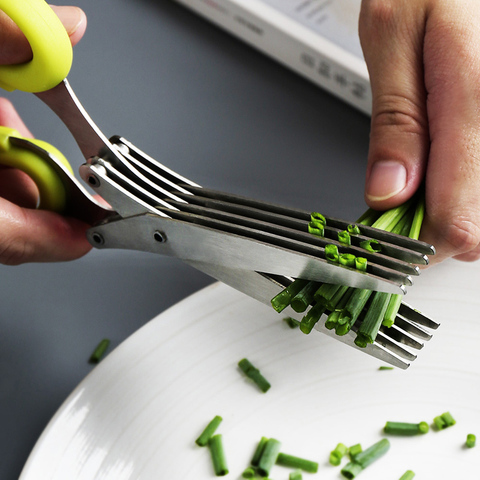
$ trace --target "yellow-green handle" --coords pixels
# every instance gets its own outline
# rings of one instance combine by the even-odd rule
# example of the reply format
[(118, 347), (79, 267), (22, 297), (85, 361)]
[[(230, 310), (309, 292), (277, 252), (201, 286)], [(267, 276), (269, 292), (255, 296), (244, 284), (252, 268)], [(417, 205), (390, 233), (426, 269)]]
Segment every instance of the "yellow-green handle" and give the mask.
[[(31, 177), (37, 186), (39, 193), (39, 208), (62, 213), (67, 208), (67, 193), (66, 188), (61, 179), (52, 166), (45, 160), (33, 151), (13, 145), (9, 137), (22, 138), (18, 131), (7, 127), (0, 127), (0, 165), (16, 168), (24, 172)], [(73, 172), (69, 163), (59, 150), (47, 143), (36, 139), (26, 139), (30, 142), (39, 146), (61, 161), (64, 166), (68, 168), (73, 176)]]
[(26, 63), (15, 65), (0, 65), (0, 87), (10, 91), (17, 89), (28, 92), (40, 92), (48, 90), (59, 84), (67, 76), (72, 64), (72, 46), (68, 35), (63, 25), (57, 16), (44, 0), (0, 0), (0, 7), (17, 25), (23, 32), (30, 44), (33, 54), (33, 59)]

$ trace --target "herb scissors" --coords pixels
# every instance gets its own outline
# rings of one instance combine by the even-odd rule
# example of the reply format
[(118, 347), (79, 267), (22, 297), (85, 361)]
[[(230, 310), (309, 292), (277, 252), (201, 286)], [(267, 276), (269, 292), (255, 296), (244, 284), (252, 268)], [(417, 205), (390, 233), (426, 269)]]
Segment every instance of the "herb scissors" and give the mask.
[[(0, 86), (8, 90), (17, 89), (33, 93), (54, 111), (70, 130), (87, 162), (80, 167), (80, 177), (111, 206), (106, 207), (97, 202), (75, 177), (68, 162), (58, 150), (45, 142), (23, 138), (14, 130), (2, 128), (0, 132), (0, 163), (24, 170), (37, 184), (40, 194), (39, 206), (81, 219), (93, 226), (86, 232), (90, 243), (97, 248), (132, 249), (174, 256), (213, 277), (265, 303), (296, 278), (398, 294), (403, 294), (419, 271), (418, 265), (425, 264), (435, 248), (425, 243), (365, 226), (348, 247), (335, 239), (339, 230), (345, 230), (350, 223), (326, 216), (329, 234), (322, 238), (310, 234), (307, 229), (310, 213), (204, 188), (169, 169), (119, 135), (108, 139), (94, 123), (75, 95), (67, 79), (73, 58), (70, 41), (61, 23), (44, 0), (0, 0), (0, 8), (16, 22), (29, 41), (33, 52), (33, 60), (25, 64), (0, 67)], [(429, 339), (431, 335), (421, 327), (436, 328), (437, 324), (403, 303), (400, 315), (402, 327), (380, 337), (364, 351), (404, 369), (416, 356), (403, 347), (421, 348), (422, 344), (411, 336)], [(337, 244), (340, 251), (367, 258), (367, 272), (328, 261), (324, 252), (327, 244)], [(364, 252), (358, 241), (372, 239), (382, 245), (382, 253)], [(351, 334), (336, 338), (355, 347)], [(333, 335), (319, 324), (317, 330)]]

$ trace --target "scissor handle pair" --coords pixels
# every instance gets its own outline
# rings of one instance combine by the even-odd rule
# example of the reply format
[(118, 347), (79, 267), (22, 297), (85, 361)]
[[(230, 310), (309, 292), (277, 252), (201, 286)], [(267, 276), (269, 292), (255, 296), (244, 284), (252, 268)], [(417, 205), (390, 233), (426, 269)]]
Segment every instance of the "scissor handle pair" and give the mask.
[(68, 35), (63, 25), (55, 13), (44, 0), (0, 0), (0, 9), (12, 19), (22, 31), (30, 44), (33, 54), (32, 61), (15, 65), (0, 65), (0, 86), (8, 91), (19, 90), (35, 93), (49, 90), (66, 78), (71, 68), (73, 56), (71, 43)]

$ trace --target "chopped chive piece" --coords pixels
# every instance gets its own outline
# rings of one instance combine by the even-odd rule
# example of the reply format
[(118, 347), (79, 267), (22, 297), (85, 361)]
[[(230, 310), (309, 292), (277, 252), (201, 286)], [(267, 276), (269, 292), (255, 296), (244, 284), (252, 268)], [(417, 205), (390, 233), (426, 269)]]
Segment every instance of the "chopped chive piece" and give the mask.
[(298, 320), (294, 319), (291, 317), (287, 317), (283, 318), (283, 320), (288, 326), (289, 328), (293, 329), (298, 328), (298, 327), (300, 323)]
[(348, 451), (349, 456), (351, 460), (354, 460), (355, 456), (362, 452), (362, 447), (360, 443), (359, 443), (350, 447)]
[(391, 295), (391, 294), (383, 292), (375, 292), (372, 301), (363, 321), (358, 329), (357, 336), (355, 340), (355, 344), (363, 349), (365, 344), (370, 344), (374, 342), (384, 317)]
[(339, 262), (341, 265), (348, 266), (348, 267), (355, 268), (355, 255), (347, 253), (341, 253), (339, 257)]
[(281, 443), (277, 440), (271, 437), (266, 443), (259, 461), (257, 470), (260, 476), (267, 477), (269, 474), (270, 470), (275, 464), (277, 460), (278, 454), (280, 453)]
[(382, 456), (388, 451), (390, 447), (390, 443), (388, 439), (382, 439), (371, 446), (365, 450), (359, 453), (355, 458), (355, 462), (359, 464), (364, 468), (365, 468)]
[(384, 433), (393, 435), (408, 436), (412, 436), (420, 434), (426, 434), (429, 430), (429, 425), (425, 422), (415, 423), (399, 422), (395, 422), (387, 421), (384, 427)]
[(238, 362), (238, 365), (243, 372), (244, 372), (247, 377), (254, 381), (254, 382), (260, 389), (264, 393), (268, 391), (272, 385), (267, 381), (256, 367), (254, 367), (248, 359), (244, 358)]
[(400, 478), (399, 480), (412, 480), (414, 478), (415, 474), (413, 471), (409, 470), (407, 470)]
[(466, 444), (465, 444), (467, 448), (471, 448), (475, 447), (476, 443), (476, 435), (472, 434), (468, 434), (466, 440)]
[(327, 244), (324, 249), (325, 251), (325, 258), (329, 261), (336, 263), (338, 263), (339, 255), (338, 248), (336, 245), (332, 244)]
[(257, 446), (253, 456), (251, 462), (250, 462), (252, 466), (258, 466), (259, 461), (263, 453), (263, 451), (268, 440), (268, 438), (263, 436), (262, 437)]
[(277, 457), (276, 464), (286, 467), (298, 469), (302, 470), (309, 473), (316, 473), (318, 470), (318, 464), (317, 462), (305, 459), (280, 452)]
[(332, 465), (336, 466), (340, 465), (342, 458), (346, 455), (348, 451), (348, 447), (342, 443), (338, 443), (335, 448), (335, 449), (330, 452), (329, 459), (329, 463)]
[(356, 257), (355, 260), (355, 268), (360, 271), (366, 272), (367, 270), (367, 266), (368, 262), (366, 258), (362, 257)]
[(349, 224), (347, 228), (348, 233), (350, 233), (350, 235), (356, 235), (361, 234), (360, 228), (355, 224)]
[(213, 435), (216, 430), (222, 421), (222, 417), (217, 415), (211, 420), (204, 430), (196, 440), (195, 442), (198, 446), (202, 446), (202, 447), (207, 445), (209, 440)]
[(222, 434), (216, 434), (210, 438), (208, 444), (211, 454), (212, 461), (216, 477), (217, 476), (226, 476), (229, 472), (224, 451), (222, 439)]
[(325, 216), (317, 212), (312, 212), (310, 216), (310, 220), (313, 222), (316, 222), (321, 224), (326, 225), (327, 223)]
[(346, 230), (342, 231), (339, 231), (338, 234), (338, 239), (340, 243), (347, 245), (351, 245), (351, 242), (350, 233)]
[(256, 477), (256, 473), (254, 468), (250, 466), (245, 469), (242, 474), (242, 478), (254, 478)]
[(315, 292), (314, 297), (316, 301), (326, 306), (329, 310), (333, 310), (340, 299), (349, 287), (345, 286), (330, 284), (322, 284), (319, 289)]
[(286, 307), (290, 305), (291, 299), (310, 281), (301, 279), (296, 279), (278, 294), (270, 301), (274, 309), (279, 313), (285, 309)]
[(289, 476), (289, 480), (302, 480), (302, 474), (300, 470), (296, 470), (296, 471), (290, 473)]
[(449, 427), (455, 425), (456, 421), (455, 420), (450, 413), (451, 412), (446, 412), (436, 417), (435, 417), (433, 421), (438, 430), (441, 430)]
[(361, 247), (368, 251), (373, 253), (377, 253), (381, 252), (381, 244), (376, 240), (366, 240), (360, 242), (360, 247)]
[(317, 302), (313, 307), (309, 309), (309, 311), (305, 314), (300, 323), (300, 330), (305, 334), (309, 334), (319, 320), (322, 314), (325, 312), (326, 308), (325, 306)]
[(314, 299), (314, 295), (320, 286), (319, 282), (309, 281), (291, 300), (291, 305), (292, 309), (298, 313), (304, 312)]
[(352, 461), (348, 463), (342, 468), (341, 473), (344, 477), (350, 480), (350, 479), (354, 479), (363, 469), (360, 465)]
[(381, 366), (377, 369), (382, 370), (394, 370), (394, 367), (388, 366)]
[(91, 355), (89, 359), (89, 363), (99, 363), (101, 359), (110, 345), (110, 340), (108, 339), (102, 339), (95, 349)]
[(392, 294), (383, 319), (382, 324), (387, 327), (391, 327), (394, 323), (399, 309), (403, 299), (403, 295), (399, 294)]
[(324, 225), (318, 222), (314, 222), (312, 221), (308, 223), (308, 232), (314, 235), (322, 237), (324, 236)]
[(355, 289), (347, 286), (340, 286), (335, 292), (333, 296), (327, 301), (327, 309), (331, 310), (344, 308), (351, 295)]
[(341, 312), (339, 310), (335, 310), (329, 314), (325, 322), (325, 327), (329, 330), (335, 329), (337, 327)]

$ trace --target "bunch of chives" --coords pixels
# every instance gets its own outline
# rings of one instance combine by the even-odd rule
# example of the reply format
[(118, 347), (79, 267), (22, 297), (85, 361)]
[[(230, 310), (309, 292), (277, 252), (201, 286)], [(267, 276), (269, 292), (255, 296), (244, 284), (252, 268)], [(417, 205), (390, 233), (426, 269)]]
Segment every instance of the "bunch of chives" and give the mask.
[[(309, 334), (324, 313), (327, 317), (325, 324), (326, 328), (334, 330), (337, 335), (346, 335), (358, 321), (359, 324), (355, 344), (364, 348), (368, 344), (373, 343), (381, 326), (391, 327), (394, 323), (403, 298), (402, 294), (392, 294), (332, 284), (320, 284), (301, 279), (297, 279), (272, 299), (271, 304), (279, 313), (289, 305), (298, 312), (306, 312), (300, 323), (300, 329), (304, 334)], [(362, 225), (369, 226), (409, 237), (418, 240), (425, 211), (424, 194), (422, 190), (415, 197), (399, 206), (381, 213), (370, 208), (357, 220), (356, 224), (350, 225), (346, 231), (339, 232), (339, 242), (346, 245), (351, 244), (351, 236), (360, 234)], [(328, 261), (334, 262), (364, 271), (368, 271), (366, 259), (349, 254), (340, 254), (336, 245), (328, 243), (325, 247), (325, 256)], [(308, 226), (308, 231), (313, 234), (323, 236), (326, 223), (325, 217), (314, 211)], [(381, 252), (381, 243), (375, 240), (361, 242), (362, 247), (371, 252)]]

